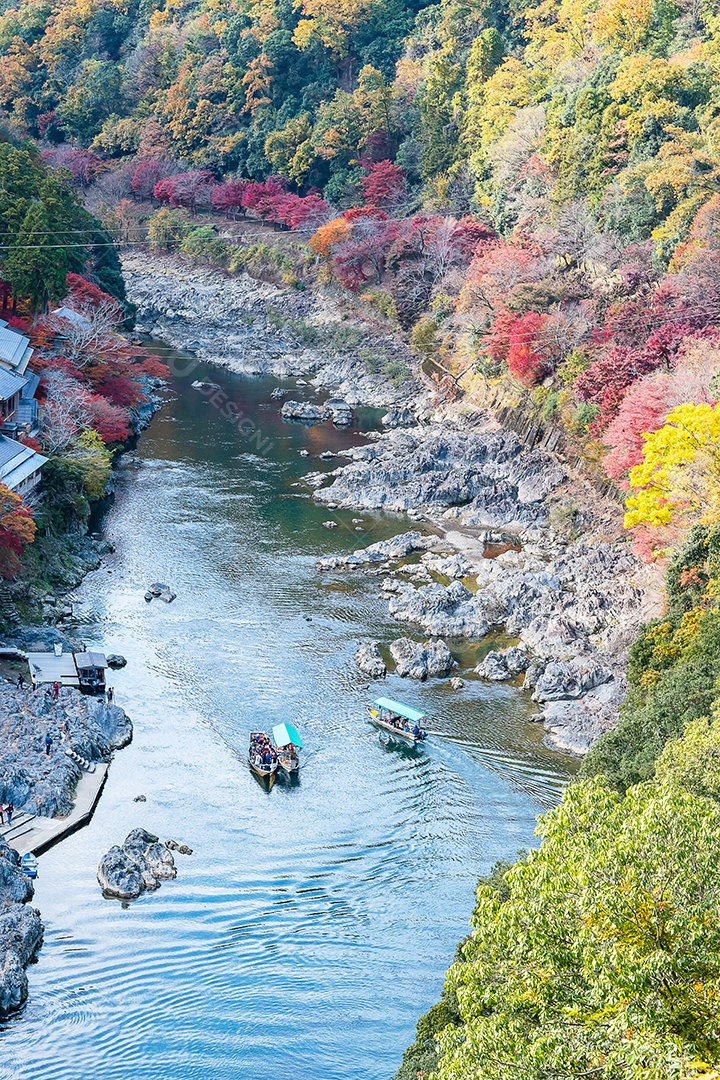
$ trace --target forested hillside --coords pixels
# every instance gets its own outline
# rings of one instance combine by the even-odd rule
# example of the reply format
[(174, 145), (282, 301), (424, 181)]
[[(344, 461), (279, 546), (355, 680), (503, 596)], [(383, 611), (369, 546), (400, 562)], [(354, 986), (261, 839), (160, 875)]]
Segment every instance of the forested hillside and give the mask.
[[(718, 154), (720, 34), (711, 5), (663, 0), (463, 4), (450, 0), (420, 7), (394, 0), (209, 1), (200, 3), (19, 2), (0, 16), (0, 97), (11, 133), (38, 139), (47, 164), (68, 171), (117, 238), (177, 247), (239, 273), (254, 262), (300, 288), (310, 280), (339, 283), (408, 335), (415, 352), (482, 379), (502, 378), (530, 389), (547, 418), (558, 419), (614, 481), (637, 488), (629, 520), (645, 555), (681, 540), (676, 505), (656, 495), (664, 485), (684, 487), (687, 474), (657, 477), (652, 463), (642, 466), (642, 433), (676, 424), (672, 410), (690, 401), (701, 410), (692, 420), (703, 431), (715, 421), (713, 376), (720, 363), (717, 330), (720, 314)], [(247, 217), (299, 232), (300, 259), (224, 245), (215, 224), (199, 225), (197, 213)], [(684, 530), (702, 513), (683, 506)]]
[[(631, 653), (629, 694), (617, 729), (597, 743), (560, 806), (540, 823), (541, 847), (481, 884), (471, 933), (450, 973), (442, 1001), (422, 1022), (398, 1076), (464, 1080), (683, 1080), (720, 1078), (720, 786), (716, 765), (720, 747), (720, 24), (714, 5), (696, 0), (487, 0), (163, 0), (13, 0), (0, 17), (0, 102), (5, 112), (0, 171), (14, 187), (0, 199), (0, 271), (27, 316), (69, 291), (95, 312), (123, 293), (93, 246), (72, 257), (68, 229), (97, 240), (97, 221), (56, 215), (56, 200), (86, 201), (119, 244), (143, 244), (298, 289), (327, 288), (346, 294), (407, 341), (419, 361), (436, 361), (469, 392), (488, 385), (562, 426), (590, 471), (617, 486), (637, 553), (667, 564), (667, 613), (644, 632)], [(131, 361), (113, 336), (118, 365), (110, 372), (102, 348), (86, 370), (85, 412), (72, 416), (65, 450), (81, 453), (82, 439), (100, 454), (127, 430), (119, 411), (133, 406)], [(49, 392), (78, 376), (66, 347), (47, 353)], [(41, 260), (40, 235), (61, 237), (63, 265)], [(38, 272), (30, 282), (21, 251), (37, 250)]]

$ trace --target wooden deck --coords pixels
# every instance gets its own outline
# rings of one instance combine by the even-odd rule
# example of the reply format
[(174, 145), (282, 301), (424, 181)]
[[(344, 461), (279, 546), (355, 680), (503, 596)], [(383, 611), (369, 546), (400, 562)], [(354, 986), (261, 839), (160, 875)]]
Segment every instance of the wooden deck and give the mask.
[(15, 848), (21, 856), (31, 851), (34, 855), (39, 855), (70, 834), (81, 828), (90, 821), (105, 783), (109, 766), (104, 763), (98, 763), (93, 773), (84, 772), (77, 785), (73, 809), (67, 816), (51, 818), (31, 815), (19, 811), (13, 815), (12, 825), (0, 825), (0, 833), (11, 847)]

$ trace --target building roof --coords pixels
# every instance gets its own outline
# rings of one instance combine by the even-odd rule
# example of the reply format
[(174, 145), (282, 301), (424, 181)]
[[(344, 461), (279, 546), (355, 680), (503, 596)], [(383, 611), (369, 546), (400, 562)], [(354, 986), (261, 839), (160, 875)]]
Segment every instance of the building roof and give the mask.
[(75, 662), (78, 670), (92, 668), (99, 668), (104, 669), (108, 667), (105, 654), (94, 651), (89, 651), (75, 654)]
[(7, 323), (0, 319), (0, 368), (23, 375), (34, 350), (29, 345), (29, 339), (18, 332), (7, 327)]
[(28, 381), (27, 379), (13, 372), (0, 368), (0, 401), (8, 400), (20, 391), (24, 389)]
[(33, 398), (35, 396), (40, 380), (40, 375), (27, 369), (24, 374), (26, 385), (23, 389), (22, 394), (23, 399)]
[(6, 436), (0, 434), (0, 482), (12, 490), (16, 488), (28, 477), (41, 468), (48, 459), (21, 443)]
[(80, 329), (85, 329), (89, 328), (91, 324), (88, 318), (75, 310), (66, 306), (63, 306), (52, 311), (52, 315), (65, 319)]

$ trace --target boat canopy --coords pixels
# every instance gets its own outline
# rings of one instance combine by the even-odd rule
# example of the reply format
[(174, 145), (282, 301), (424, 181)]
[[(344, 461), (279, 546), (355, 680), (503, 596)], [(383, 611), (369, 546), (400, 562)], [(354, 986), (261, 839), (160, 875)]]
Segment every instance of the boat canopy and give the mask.
[(273, 727), (273, 735), (276, 746), (280, 747), (290, 745), (302, 748), (303, 744), (300, 736), (294, 725), (283, 723)]
[(421, 712), (408, 706), (388, 698), (381, 697), (372, 703), (380, 708), (386, 709), (412, 722), (417, 723), (426, 719), (425, 715)]

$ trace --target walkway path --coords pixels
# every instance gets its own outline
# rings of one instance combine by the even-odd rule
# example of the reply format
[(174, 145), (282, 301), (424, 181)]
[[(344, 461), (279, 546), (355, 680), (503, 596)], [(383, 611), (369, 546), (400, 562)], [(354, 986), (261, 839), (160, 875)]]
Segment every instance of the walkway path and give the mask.
[(29, 852), (39, 855), (66, 836), (87, 824), (90, 820), (98, 801), (107, 776), (108, 764), (98, 763), (94, 773), (83, 773), (77, 785), (74, 806), (69, 815), (55, 818), (36, 816), (20, 812), (13, 815), (12, 825), (0, 825), (0, 833), (10, 845), (22, 855)]

